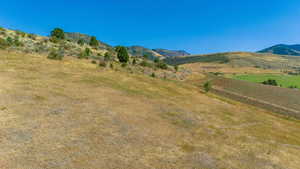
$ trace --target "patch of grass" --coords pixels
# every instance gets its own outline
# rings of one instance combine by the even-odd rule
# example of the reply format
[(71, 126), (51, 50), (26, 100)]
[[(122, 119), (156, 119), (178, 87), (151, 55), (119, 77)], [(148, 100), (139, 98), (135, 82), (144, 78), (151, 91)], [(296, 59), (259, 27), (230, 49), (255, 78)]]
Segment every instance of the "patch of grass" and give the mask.
[(292, 86), (296, 86), (299, 90), (300, 88), (300, 76), (280, 74), (247, 74), (243, 75), (236, 75), (231, 77), (234, 79), (241, 80), (258, 83), (261, 83), (270, 79), (277, 80), (275, 81), (279, 84), (278, 85), (286, 88), (290, 88)]

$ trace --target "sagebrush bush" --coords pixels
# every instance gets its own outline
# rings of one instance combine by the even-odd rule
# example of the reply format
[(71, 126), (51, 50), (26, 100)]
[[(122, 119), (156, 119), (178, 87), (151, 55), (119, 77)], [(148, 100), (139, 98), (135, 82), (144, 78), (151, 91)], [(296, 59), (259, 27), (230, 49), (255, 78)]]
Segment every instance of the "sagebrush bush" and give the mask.
[(81, 46), (85, 45), (84, 44), (84, 40), (83, 39), (79, 39), (77, 43)]
[(27, 35), (27, 37), (33, 40), (36, 40), (37, 37), (38, 36), (32, 33), (31, 33)]
[(1, 38), (0, 39), (0, 49), (7, 49), (5, 48), (9, 47), (9, 45), (5, 39)]
[(211, 82), (207, 82), (204, 84), (204, 88), (205, 92), (209, 92), (211, 90), (212, 86)]
[(22, 31), (18, 30), (14, 31), (16, 32), (16, 35), (23, 37), (27, 36), (26, 35), (26, 33)]
[(179, 69), (179, 66), (177, 65), (175, 65), (174, 68), (177, 73)]
[(100, 67), (106, 67), (106, 65), (107, 65), (105, 61), (100, 61), (99, 64)]
[(151, 74), (151, 77), (155, 78), (156, 76), (154, 72)]
[(85, 50), (81, 52), (78, 58), (81, 59), (86, 58), (86, 59), (92, 54), (92, 50), (91, 52), (90, 48), (86, 48)]
[(143, 60), (140, 64), (140, 66), (153, 68), (154, 66), (154, 64), (146, 60)]
[(168, 69), (168, 68), (167, 64), (162, 61), (158, 61), (156, 64), (156, 67), (162, 69)]
[(49, 53), (48, 58), (49, 59), (58, 60), (62, 60), (64, 56), (64, 51), (60, 49), (61, 50), (56, 50), (54, 49)]

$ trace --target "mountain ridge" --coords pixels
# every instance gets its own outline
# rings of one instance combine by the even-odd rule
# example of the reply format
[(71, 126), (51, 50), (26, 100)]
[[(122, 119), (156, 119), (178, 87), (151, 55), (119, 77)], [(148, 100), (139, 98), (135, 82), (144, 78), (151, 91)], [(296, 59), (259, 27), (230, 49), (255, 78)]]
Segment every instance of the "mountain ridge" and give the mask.
[(279, 45), (275, 45), (268, 48), (266, 48), (257, 52), (258, 53), (270, 53), (274, 54), (285, 55), (300, 56), (300, 44), (294, 44), (290, 45), (284, 44), (277, 44)]

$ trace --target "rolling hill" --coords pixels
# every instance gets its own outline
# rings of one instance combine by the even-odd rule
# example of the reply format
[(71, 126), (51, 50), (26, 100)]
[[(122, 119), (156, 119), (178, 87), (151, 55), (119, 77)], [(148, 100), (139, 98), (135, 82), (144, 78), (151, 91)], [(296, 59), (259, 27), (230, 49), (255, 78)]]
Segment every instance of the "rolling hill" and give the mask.
[(175, 50), (159, 49), (154, 49), (152, 50), (162, 55), (163, 56), (165, 56), (167, 58), (173, 57), (184, 56), (188, 56), (191, 54), (183, 50)]
[(277, 45), (264, 49), (260, 51), (257, 52), (260, 53), (269, 53), (281, 55), (287, 55), (300, 56), (300, 46), (299, 44), (293, 45), (280, 44), (278, 45)]
[(157, 57), (162, 59), (175, 57), (178, 56), (186, 56), (190, 55), (190, 54), (183, 50), (176, 50), (158, 49), (150, 49), (140, 46), (129, 46), (131, 47), (127, 47), (129, 53), (133, 56), (146, 56), (152, 60)]
[(264, 69), (299, 69), (300, 67), (300, 57), (287, 56), (261, 53), (241, 52), (230, 52), (226, 53), (220, 53), (204, 55), (196, 55), (185, 57), (181, 57), (169, 58), (165, 59), (166, 63), (173, 65), (178, 65), (194, 63), (216, 63), (225, 64), (229, 65), (233, 67), (252, 67)]
[(145, 169), (152, 168), (189, 168), (218, 169), (229, 168), (233, 169), (266, 168), (274, 169), (297, 168), (300, 164), (299, 150), (300, 144), (299, 122), (292, 119), (285, 118), (264, 110), (222, 98), (209, 94), (201, 93), (198, 87), (184, 82), (160, 79), (130, 72), (120, 68), (116, 69), (106, 69), (90, 63), (90, 61), (66, 57), (61, 61), (47, 59), (45, 55), (24, 53), (0, 50), (0, 147), (1, 151), (0, 168), (104, 168), (108, 169), (119, 168)]

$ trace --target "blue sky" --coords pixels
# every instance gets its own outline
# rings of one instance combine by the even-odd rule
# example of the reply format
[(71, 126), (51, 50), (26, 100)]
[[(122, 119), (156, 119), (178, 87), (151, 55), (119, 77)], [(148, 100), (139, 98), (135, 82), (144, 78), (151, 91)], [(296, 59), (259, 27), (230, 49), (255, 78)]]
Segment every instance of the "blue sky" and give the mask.
[(11, 0), (1, 2), (0, 11), (0, 26), (11, 28), (44, 35), (48, 35), (51, 30), (55, 27), (60, 27), (69, 32), (79, 32), (97, 36), (98, 39), (103, 41), (112, 45), (139, 45), (151, 48), (184, 49), (193, 54), (233, 51), (255, 51), (275, 44), (284, 43), (291, 44), (300, 43), (300, 0), (294, 0), (182, 0), (104, 0), (53, 0), (49, 1), (33, 0), (19, 1), (21, 0)]

